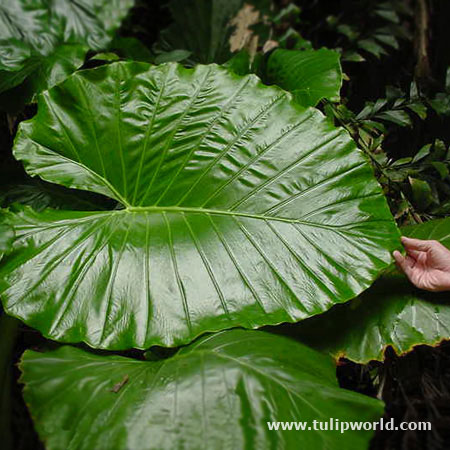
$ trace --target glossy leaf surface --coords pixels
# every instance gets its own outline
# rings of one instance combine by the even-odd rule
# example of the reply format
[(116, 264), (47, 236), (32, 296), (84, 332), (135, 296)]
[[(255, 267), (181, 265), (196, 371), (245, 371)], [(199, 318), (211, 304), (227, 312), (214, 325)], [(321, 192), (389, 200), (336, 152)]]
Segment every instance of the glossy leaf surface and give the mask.
[[(299, 325), (299, 335), (303, 341), (323, 351), (329, 352), (336, 356), (344, 356), (355, 361), (364, 362), (371, 360), (382, 360), (385, 348), (390, 344), (399, 354), (411, 350), (413, 346), (422, 344), (435, 345), (445, 339), (450, 339), (450, 293), (432, 293), (417, 289), (402, 275), (393, 270), (380, 279), (367, 291), (357, 299), (345, 305), (339, 306), (320, 317), (306, 321)], [(436, 239), (450, 249), (450, 218), (430, 221), (420, 225), (403, 228), (404, 235), (421, 239)]]
[(14, 231), (12, 227), (3, 223), (0, 222), (0, 261), (3, 256), (3, 254), (7, 252), (11, 249), (14, 239)]
[(60, 82), (82, 65), (86, 51), (90, 48), (96, 50), (104, 48), (112, 38), (113, 32), (119, 25), (133, 3), (133, 0), (76, 0), (9, 0), (0, 4), (0, 93), (28, 81), (24, 89), (30, 90), (29, 97)]
[(309, 449), (366, 449), (373, 433), (365, 431), (348, 431), (342, 434), (338, 431), (268, 431), (267, 421), (310, 421), (311, 427), (313, 420), (329, 421), (330, 417), (344, 421), (377, 421), (383, 412), (382, 403), (378, 400), (339, 388), (335, 376), (335, 366), (330, 358), (286, 338), (255, 331), (232, 330), (210, 336), (183, 349), (176, 356), (160, 361), (140, 361), (118, 356), (99, 356), (68, 346), (49, 353), (26, 352), (21, 363), (25, 399), (30, 408), (37, 430), (48, 449), (169, 449), (177, 448), (192, 449), (294, 448)]
[(322, 48), (319, 50), (293, 50), (277, 49), (270, 55), (267, 64), (267, 75), (268, 81), (275, 84), (292, 93), (297, 102), (304, 106), (315, 106), (320, 100), (325, 98), (334, 101), (339, 101), (340, 91), (342, 83), (342, 71), (340, 63), (340, 56), (338, 52)]
[(117, 63), (76, 74), (41, 97), (37, 116), (20, 127), (13, 151), (29, 173), (68, 187), (94, 191), (122, 202), (126, 209), (104, 212), (45, 211), (39, 214), (28, 209), (5, 218), (15, 227), (16, 237), (13, 251), (0, 267), (0, 291), (6, 309), (49, 337), (69, 341), (83, 341), (100, 348), (124, 348), (182, 344), (207, 331), (218, 330), (239, 325), (250, 328), (287, 321), (297, 321), (322, 312), (361, 293), (390, 261), (390, 252), (398, 246), (398, 232), (370, 167), (345, 131), (333, 127), (318, 111), (299, 107), (281, 89), (265, 86), (254, 76), (238, 77), (217, 66), (199, 66), (192, 70), (175, 64), (153, 67), (143, 63)]
[(27, 91), (26, 94), (30, 99), (34, 94), (57, 84), (66, 78), (74, 71), (83, 64), (84, 58), (87, 48), (81, 45), (61, 45), (55, 49), (52, 53), (47, 56), (34, 56), (29, 58), (23, 63), (23, 67), (16, 71), (0, 71), (0, 94), (19, 85), (24, 85), (20, 88)]

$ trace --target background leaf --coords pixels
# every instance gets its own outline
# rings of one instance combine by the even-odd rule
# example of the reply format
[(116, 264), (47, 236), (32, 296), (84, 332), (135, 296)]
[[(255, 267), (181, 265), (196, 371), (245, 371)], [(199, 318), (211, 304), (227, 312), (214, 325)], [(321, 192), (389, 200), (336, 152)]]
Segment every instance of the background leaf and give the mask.
[(267, 78), (270, 83), (276, 84), (286, 90), (292, 92), (297, 102), (304, 106), (315, 106), (320, 100), (325, 98), (334, 101), (339, 101), (339, 95), (342, 82), (342, 72), (340, 64), (340, 57), (339, 53), (327, 49), (298, 51), (300, 50), (292, 50), (276, 49), (269, 57), (267, 64)]
[(409, 177), (412, 193), (415, 202), (420, 210), (424, 210), (433, 203), (433, 194), (430, 186), (426, 181), (410, 177)]
[(339, 388), (335, 378), (335, 369), (331, 359), (296, 342), (262, 332), (234, 330), (210, 336), (182, 350), (173, 357), (159, 361), (140, 361), (118, 356), (99, 356), (73, 347), (64, 347), (49, 353), (25, 352), (21, 365), (25, 399), (29, 405), (39, 433), (49, 450), (73, 447), (80, 449), (141, 448), (143, 444), (147, 449), (178, 448), (194, 449), (203, 448), (231, 449), (246, 448), (298, 448), (356, 449), (366, 448), (373, 433), (365, 431), (268, 431), (267, 421), (305, 421), (322, 420), (328, 422), (330, 417), (344, 421), (377, 421), (383, 412), (382, 403), (378, 400)]
[[(297, 334), (304, 342), (318, 349), (329, 352), (335, 356), (344, 356), (354, 361), (365, 362), (372, 360), (382, 360), (385, 348), (390, 344), (399, 354), (409, 351), (416, 345), (423, 344), (434, 345), (450, 337), (450, 312), (449, 293), (431, 293), (417, 289), (401, 274), (393, 270), (382, 277), (365, 293), (355, 300), (345, 305), (334, 308), (322, 316), (304, 322), (292, 333)], [(450, 218), (428, 221), (423, 224), (403, 228), (403, 234), (420, 239), (436, 239), (450, 249)]]
[(0, 259), (2, 258), (3, 254), (7, 252), (11, 249), (14, 239), (14, 231), (12, 227), (7, 224), (3, 222), (4, 217), (0, 213)]
[(118, 55), (125, 59), (137, 61), (152, 62), (153, 56), (150, 50), (138, 39), (130, 37), (123, 37), (116, 35), (113, 40), (109, 46), (109, 49), (114, 51), (118, 53)]
[(171, 0), (168, 5), (174, 22), (167, 29), (162, 31), (155, 49), (157, 53), (178, 51), (183, 50), (188, 51), (192, 54), (191, 62), (201, 63), (224, 62), (230, 57), (231, 53), (229, 41), (233, 28), (230, 24), (231, 19), (235, 16), (243, 4), (243, 0)]
[[(58, 83), (83, 64), (84, 56), (88, 49), (99, 50), (105, 49), (113, 36), (113, 32), (119, 25), (133, 4), (135, 0), (95, 0), (91, 1), (81, 0), (76, 1), (66, 0), (36, 0), (31, 3), (26, 0), (11, 0), (0, 4), (0, 41), (1, 45), (0, 56), (0, 93), (20, 85), (25, 81), (26, 98), (28, 102), (36, 92), (40, 92)], [(12, 105), (12, 109), (19, 109), (19, 105)]]
[(24, 105), (31, 100), (35, 94), (43, 91), (50, 87), (55, 85), (62, 81), (83, 64), (87, 48), (81, 45), (60, 45), (49, 56), (38, 56), (28, 59), (23, 69), (17, 72), (0, 71), (0, 109), (10, 112), (17, 112), (23, 109)]

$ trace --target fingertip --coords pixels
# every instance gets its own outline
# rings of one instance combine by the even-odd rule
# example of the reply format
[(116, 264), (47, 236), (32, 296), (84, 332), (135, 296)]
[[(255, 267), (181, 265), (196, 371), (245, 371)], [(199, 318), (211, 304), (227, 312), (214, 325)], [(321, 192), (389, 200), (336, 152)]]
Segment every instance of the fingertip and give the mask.
[(396, 250), (393, 252), (393, 256), (396, 262), (399, 263), (403, 262), (404, 257), (403, 256), (398, 250)]
[(412, 239), (405, 236), (402, 236), (401, 239), (401, 241), (403, 244), (408, 243), (412, 241)]

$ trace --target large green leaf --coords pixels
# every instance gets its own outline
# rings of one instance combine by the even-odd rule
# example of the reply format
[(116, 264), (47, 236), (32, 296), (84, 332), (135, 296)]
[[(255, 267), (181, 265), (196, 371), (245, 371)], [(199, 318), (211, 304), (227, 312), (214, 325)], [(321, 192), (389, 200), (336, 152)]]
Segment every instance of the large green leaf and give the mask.
[[(385, 348), (390, 345), (400, 354), (411, 350), (413, 346), (422, 344), (435, 345), (445, 339), (450, 339), (450, 293), (431, 293), (417, 289), (402, 275), (393, 270), (384, 276), (370, 289), (357, 299), (345, 305), (340, 305), (322, 316), (303, 322), (295, 332), (305, 342), (323, 351), (329, 352), (337, 357), (344, 356), (355, 361), (362, 362), (373, 360), (382, 360)], [(435, 239), (450, 248), (450, 218), (446, 218), (402, 229), (405, 235), (421, 239)]]
[(83, 64), (85, 52), (90, 48), (96, 50), (104, 48), (112, 38), (113, 33), (132, 5), (134, 0), (16, 0), (9, 0), (0, 4), (0, 92), (4, 92), (28, 80), (25, 89), (32, 95), (58, 83)]
[(26, 351), (21, 364), (25, 400), (29, 406), (38, 432), (49, 450), (72, 449), (213, 449), (314, 449), (366, 449), (372, 433), (365, 431), (275, 431), (268, 431), (267, 421), (301, 421), (313, 428), (313, 420), (329, 422), (330, 418), (357, 422), (378, 420), (383, 411), (382, 403), (378, 400), (339, 388), (335, 378), (335, 367), (330, 358), (286, 338), (255, 331), (232, 330), (213, 335), (183, 349), (173, 357), (159, 361), (140, 361), (118, 356), (100, 356), (67, 346), (48, 353)]
[(269, 82), (276, 84), (292, 93), (297, 102), (305, 106), (314, 106), (323, 98), (338, 102), (342, 83), (342, 70), (340, 64), (340, 56), (338, 52), (323, 48), (319, 50), (293, 50), (277, 49), (270, 55), (267, 64), (267, 78)]
[(45, 211), (41, 213), (26, 209), (16, 214), (6, 213), (5, 221), (15, 227), (16, 239), (13, 250), (0, 267), (0, 293), (7, 311), (42, 331), (46, 336), (67, 341), (83, 341), (100, 348), (145, 348), (153, 344), (174, 345), (185, 343), (202, 333), (239, 325), (250, 328), (287, 321), (296, 321), (320, 313), (361, 293), (391, 260), (390, 252), (398, 246), (398, 231), (371, 168), (345, 131), (333, 127), (318, 110), (302, 108), (291, 101), (289, 94), (277, 88), (264, 86), (256, 76), (239, 77), (215, 65), (187, 69), (175, 64), (152, 67), (144, 63), (117, 63), (76, 74), (41, 96), (37, 116), (20, 126), (14, 148), (15, 156), (23, 162), (28, 173), (68, 187), (89, 190), (112, 197), (122, 203), (125, 209), (105, 212)]

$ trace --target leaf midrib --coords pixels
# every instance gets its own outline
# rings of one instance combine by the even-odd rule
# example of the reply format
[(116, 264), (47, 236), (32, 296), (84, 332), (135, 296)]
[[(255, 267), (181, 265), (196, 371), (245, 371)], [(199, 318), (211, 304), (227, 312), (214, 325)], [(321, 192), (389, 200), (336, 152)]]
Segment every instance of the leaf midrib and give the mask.
[[(182, 213), (193, 213), (211, 215), (221, 215), (233, 217), (242, 217), (266, 221), (277, 221), (292, 224), (296, 224), (321, 228), (331, 230), (344, 229), (354, 223), (337, 225), (314, 222), (300, 219), (271, 216), (241, 212), (212, 209), (207, 209), (199, 207), (158, 206), (137, 207), (129, 206), (123, 209), (106, 211), (89, 211), (85, 217), (77, 217), (76, 220), (80, 223), (87, 221), (96, 219), (105, 215), (110, 216), (119, 214), (142, 213), (157, 213), (162, 214), (166, 212)], [(45, 228), (56, 228), (60, 226), (62, 222), (71, 221), (71, 217), (65, 219), (57, 220), (51, 226), (45, 226)], [(390, 220), (373, 220), (365, 222), (386, 222)]]
[(263, 220), (274, 220), (289, 223), (295, 223), (300, 222), (296, 219), (293, 219), (256, 214), (241, 212), (223, 210), (211, 209), (199, 207), (190, 207), (168, 206), (154, 206), (138, 207), (131, 206), (119, 211), (123, 211), (132, 213), (147, 212), (164, 213), (168, 212), (183, 213), (193, 213), (217, 215), (223, 215), (235, 217), (244, 217)]

